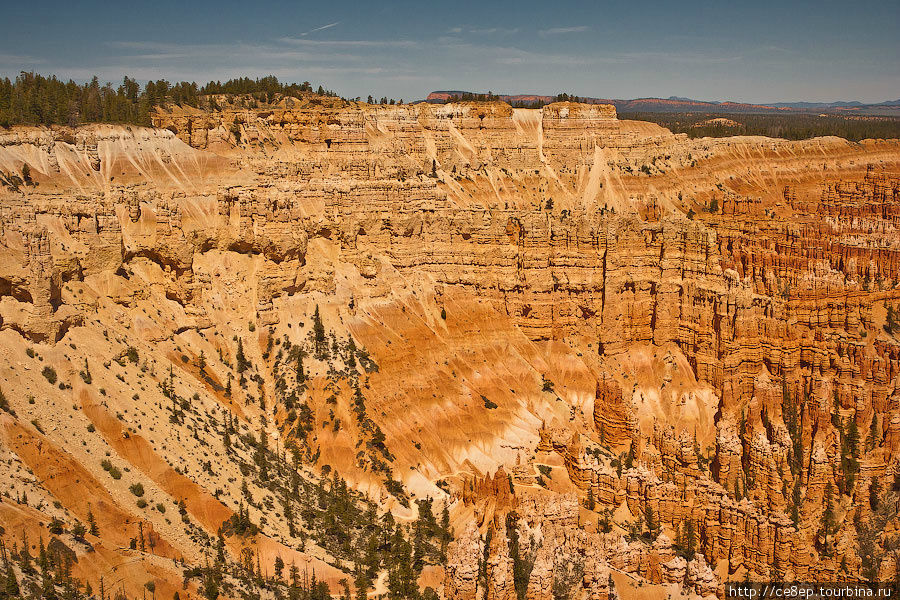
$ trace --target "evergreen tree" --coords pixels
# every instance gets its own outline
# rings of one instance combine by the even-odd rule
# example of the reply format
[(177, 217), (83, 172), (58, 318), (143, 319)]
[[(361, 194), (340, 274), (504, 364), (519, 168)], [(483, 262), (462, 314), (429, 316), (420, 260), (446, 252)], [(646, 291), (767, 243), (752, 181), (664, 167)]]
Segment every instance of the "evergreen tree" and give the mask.
[(685, 552), (685, 558), (688, 560), (692, 560), (696, 551), (696, 542), (695, 538), (696, 534), (693, 519), (688, 518), (685, 524), (684, 532), (683, 533), (682, 546)]
[(314, 342), (317, 355), (321, 357), (327, 355), (327, 347), (324, 327), (320, 315), (319, 307), (317, 304), (316, 306), (313, 318), (313, 326)]
[(829, 537), (834, 530), (835, 522), (833, 500), (833, 489), (831, 481), (826, 484), (825, 497), (825, 509), (822, 518), (821, 530), (823, 535), (824, 550), (826, 555), (830, 555), (829, 541)]
[(88, 525), (90, 534), (94, 536), (99, 536), (99, 529), (96, 522), (95, 518), (91, 510), (89, 510), (88, 515)]
[(525, 600), (528, 584), (534, 564), (534, 557), (530, 550), (524, 554), (520, 545), (520, 541), (518, 529), (518, 515), (513, 510), (507, 514), (506, 523), (506, 530), (510, 557), (513, 564), (513, 580), (514, 586), (518, 600)]
[(412, 547), (404, 538), (401, 528), (397, 525), (392, 536), (390, 544), (390, 561), (388, 567), (388, 597), (394, 600), (406, 600), (418, 597), (417, 575), (412, 563)]
[(450, 518), (448, 506), (445, 504), (442, 510), (441, 521), (440, 546), (440, 564), (446, 564), (446, 557), (447, 547), (452, 537), (452, 533), (450, 527)]
[(851, 419), (847, 434), (847, 443), (852, 457), (857, 459), (859, 448), (859, 433), (855, 417)]
[(20, 589), (11, 561), (6, 561), (5, 574), (5, 588), (4, 590), (7, 598), (15, 598), (19, 596)]
[(652, 507), (648, 504), (645, 510), (645, 520), (646, 526), (649, 532), (651, 540), (656, 538), (656, 532), (658, 528), (658, 523), (656, 518)]
[(248, 362), (246, 358), (244, 353), (242, 339), (239, 338), (237, 347), (236, 356), (236, 364), (238, 373), (243, 373), (248, 367)]
[(305, 383), (306, 379), (306, 376), (303, 363), (303, 354), (302, 352), (298, 354), (296, 371), (296, 375), (297, 383), (301, 385)]
[(874, 511), (878, 509), (880, 502), (880, 497), (881, 489), (879, 481), (877, 477), (872, 479), (869, 489), (869, 501), (871, 509)]
[(873, 413), (868, 436), (866, 442), (866, 447), (867, 451), (871, 451), (878, 445), (880, 436), (879, 431), (878, 417), (877, 413)]

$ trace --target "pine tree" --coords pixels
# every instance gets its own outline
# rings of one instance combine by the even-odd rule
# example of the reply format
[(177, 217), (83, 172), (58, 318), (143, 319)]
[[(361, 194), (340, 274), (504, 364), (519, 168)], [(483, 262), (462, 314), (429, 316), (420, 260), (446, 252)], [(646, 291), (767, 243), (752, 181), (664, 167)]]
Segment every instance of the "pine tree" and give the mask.
[(215, 564), (217, 568), (221, 568), (225, 565), (226, 561), (225, 550), (225, 542), (223, 533), (221, 527), (217, 533), (216, 551), (216, 555)]
[(847, 434), (847, 441), (852, 458), (858, 458), (859, 446), (859, 432), (855, 417), (851, 419)]
[(368, 592), (370, 585), (370, 580), (366, 577), (365, 573), (361, 571), (354, 579), (354, 585), (356, 594), (355, 596), (355, 600), (367, 600), (368, 596), (367, 592)]
[(306, 376), (303, 363), (303, 354), (302, 352), (298, 354), (296, 371), (296, 375), (297, 383), (301, 385), (306, 381)]
[(878, 445), (879, 439), (879, 434), (878, 417), (877, 413), (874, 413), (872, 419), (870, 426), (869, 434), (867, 438), (866, 445), (867, 451), (871, 451)]
[(684, 557), (688, 560), (692, 560), (696, 552), (695, 529), (694, 522), (689, 517), (685, 523), (685, 527), (683, 533), (683, 538), (681, 544), (684, 549), (686, 556)]
[(50, 565), (46, 549), (42, 537), (41, 537), (39, 541), (38, 564), (42, 575), (46, 576), (48, 573)]
[(825, 497), (825, 509), (822, 518), (822, 530), (826, 556), (830, 554), (828, 539), (834, 529), (835, 522), (833, 500), (833, 489), (831, 481), (826, 484)]
[(857, 459), (859, 446), (859, 435), (855, 418), (850, 418), (850, 423), (844, 434), (843, 428), (839, 428), (839, 433), (841, 441), (840, 447), (841, 453), (841, 468), (843, 477), (839, 481), (840, 487), (839, 491), (843, 494), (852, 494), (856, 474), (859, 468), (859, 463)]
[(30, 573), (32, 570), (31, 562), (32, 558), (28, 550), (28, 543), (26, 534), (23, 530), (22, 539), (22, 546), (19, 552), (19, 558), (20, 568), (23, 573)]
[(877, 478), (873, 478), (870, 485), (869, 490), (869, 500), (870, 506), (873, 511), (877, 510), (880, 504), (880, 497), (881, 489), (879, 481)]
[(0, 388), (0, 410), (14, 414), (10, 406), (8, 401), (3, 392)]
[(15, 598), (19, 596), (20, 590), (18, 582), (10, 561), (6, 561), (5, 578), (6, 579), (5, 586), (5, 593), (7, 598)]
[(658, 528), (658, 523), (656, 518), (652, 507), (648, 504), (645, 510), (645, 520), (646, 526), (649, 532), (651, 539), (655, 539), (656, 535), (655, 533)]
[(440, 562), (442, 565), (446, 563), (446, 554), (448, 545), (453, 536), (450, 527), (450, 518), (448, 506), (445, 504), (442, 510), (441, 520), (440, 545)]
[(585, 508), (590, 511), (594, 511), (596, 506), (595, 500), (593, 492), (593, 489), (590, 485), (588, 488), (587, 500), (586, 501)]
[(324, 326), (321, 320), (319, 307), (317, 304), (316, 306), (313, 318), (313, 327), (314, 341), (317, 355), (324, 356), (327, 351)]
[(512, 511), (507, 514), (506, 523), (506, 531), (510, 557), (513, 564), (513, 582), (518, 600), (524, 600), (526, 596), (528, 584), (534, 564), (534, 556), (530, 553), (526, 555), (522, 552), (518, 529), (518, 516), (516, 512)]
[(92, 536), (99, 536), (99, 529), (94, 516), (91, 510), (89, 510), (88, 515), (88, 521), (89, 531)]
[(207, 569), (204, 577), (203, 586), (203, 595), (206, 600), (217, 600), (219, 596), (219, 587), (211, 571)]
[(248, 367), (248, 363), (245, 356), (243, 348), (242, 339), (238, 339), (238, 344), (236, 354), (236, 364), (238, 373), (243, 373)]

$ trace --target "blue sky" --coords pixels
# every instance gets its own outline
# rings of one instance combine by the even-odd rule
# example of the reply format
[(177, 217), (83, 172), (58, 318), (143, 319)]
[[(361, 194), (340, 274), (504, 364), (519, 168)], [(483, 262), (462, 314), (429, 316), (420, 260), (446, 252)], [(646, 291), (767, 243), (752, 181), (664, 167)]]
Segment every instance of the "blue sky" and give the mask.
[(0, 49), (0, 74), (13, 77), (22, 69), (82, 80), (96, 74), (104, 81), (118, 82), (122, 75), (195, 81), (273, 74), (283, 80), (321, 83), (346, 97), (367, 96), (419, 99), (436, 89), (553, 94), (564, 91), (585, 96), (620, 98), (684, 96), (700, 99), (756, 102), (857, 100), (873, 102), (900, 98), (900, 1), (742, 2), (583, 2), (560, 0), (405, 2), (256, 2), (161, 0), (140, 3), (46, 0), (42, 2), (6, 2)]

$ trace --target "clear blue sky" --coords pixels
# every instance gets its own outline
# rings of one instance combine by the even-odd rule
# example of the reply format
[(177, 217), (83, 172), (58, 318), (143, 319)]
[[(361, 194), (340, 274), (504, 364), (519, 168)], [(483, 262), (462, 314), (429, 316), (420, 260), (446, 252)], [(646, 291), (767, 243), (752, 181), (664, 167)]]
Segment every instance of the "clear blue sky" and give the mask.
[(435, 89), (554, 94), (563, 91), (585, 96), (624, 98), (677, 95), (700, 99), (756, 102), (857, 100), (869, 102), (900, 98), (900, 1), (766, 1), (580, 2), (567, 0), (366, 2), (262, 2), (219, 0), (120, 2), (49, 0), (5, 3), (0, 44), (0, 74), (12, 77), (24, 69), (83, 81), (95, 73), (104, 81), (119, 82), (121, 75), (198, 81), (273, 74), (283, 80), (321, 83), (346, 97), (368, 96), (418, 99)]

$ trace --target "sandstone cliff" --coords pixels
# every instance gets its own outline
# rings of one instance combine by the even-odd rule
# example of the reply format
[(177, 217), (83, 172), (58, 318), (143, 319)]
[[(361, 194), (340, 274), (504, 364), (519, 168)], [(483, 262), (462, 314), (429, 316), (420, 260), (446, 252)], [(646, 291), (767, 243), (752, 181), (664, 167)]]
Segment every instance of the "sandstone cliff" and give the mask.
[[(235, 418), (247, 434), (265, 432), (279, 452), (297, 451), (307, 476), (334, 469), (401, 519), (412, 518), (416, 497), (452, 502), (456, 531), (441, 586), (447, 598), (515, 597), (550, 598), (555, 586), (570, 586), (573, 597), (608, 598), (618, 577), (708, 595), (743, 575), (776, 579), (867, 578), (894, 565), (897, 496), (893, 485), (900, 448), (900, 346), (892, 319), (900, 304), (900, 142), (822, 138), (797, 142), (760, 138), (687, 139), (654, 125), (618, 120), (612, 106), (560, 103), (529, 111), (498, 103), (380, 106), (312, 98), (253, 109), (232, 105), (213, 113), (172, 108), (154, 115), (154, 129), (100, 126), (76, 130), (16, 128), (0, 136), (0, 385), (15, 415), (3, 414), (2, 450), (10, 459), (2, 514), (22, 511), (11, 499), (23, 491), (54, 511), (15, 517), (34, 526), (49, 513), (66, 521), (87, 519), (83, 496), (110, 508), (109, 529), (144, 521), (160, 538), (159, 554), (200, 563), (203, 541), (242, 508), (242, 475), (218, 432)], [(261, 502), (251, 513), (261, 530), (257, 540), (228, 539), (230, 553), (314, 564), (334, 585), (351, 567), (300, 539)], [(183, 500), (194, 531), (158, 512), (135, 509), (126, 487), (102, 472), (104, 455), (136, 472), (162, 503)], [(533, 547), (529, 580), (515, 583), (511, 531)], [(171, 396), (192, 400), (199, 416), (193, 426), (170, 417)], [(47, 473), (49, 455), (83, 467), (77, 478)], [(875, 535), (873, 552), (859, 552), (864, 535)], [(858, 523), (881, 522), (875, 534)]]

